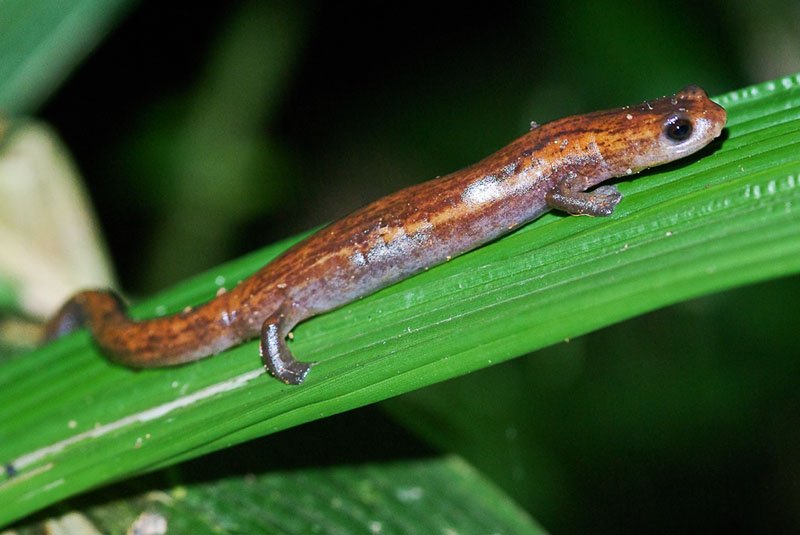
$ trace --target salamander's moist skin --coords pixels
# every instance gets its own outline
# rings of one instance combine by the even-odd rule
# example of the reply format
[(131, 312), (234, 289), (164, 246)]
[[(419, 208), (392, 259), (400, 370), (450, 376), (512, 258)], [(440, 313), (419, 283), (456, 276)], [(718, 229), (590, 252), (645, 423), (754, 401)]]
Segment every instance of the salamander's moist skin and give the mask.
[(628, 175), (691, 155), (718, 137), (726, 122), (726, 110), (711, 101), (700, 87), (688, 86), (677, 94), (632, 106), (565, 118), (538, 126), (478, 163), (457, 172), (407, 188), (377, 200), (298, 243), (230, 291), (197, 308), (171, 316), (141, 321), (130, 320), (120, 299), (110, 291), (83, 291), (68, 301), (46, 326), (47, 339), (57, 338), (87, 324), (108, 359), (136, 368), (175, 365), (215, 354), (259, 335), (261, 356), (270, 373), (287, 384), (301, 384), (312, 365), (295, 360), (286, 345), (286, 337), (297, 322), (338, 307), (494, 239), (552, 209), (592, 216), (609, 216), (623, 197), (613, 185), (589, 189), (608, 179)]

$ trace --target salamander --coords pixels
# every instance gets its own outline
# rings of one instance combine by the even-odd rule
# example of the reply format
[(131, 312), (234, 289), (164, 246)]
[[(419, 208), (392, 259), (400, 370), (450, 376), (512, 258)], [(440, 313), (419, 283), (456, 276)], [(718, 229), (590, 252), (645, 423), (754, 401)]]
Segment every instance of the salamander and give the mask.
[(610, 216), (623, 197), (614, 185), (597, 185), (611, 178), (625, 176), (691, 155), (719, 136), (726, 123), (726, 111), (697, 86), (689, 86), (675, 94), (636, 105), (568, 117), (540, 125), (532, 123), (530, 131), (479, 162), (461, 170), (387, 195), (331, 224), (292, 247), (231, 290), (198, 307), (174, 315), (139, 321), (130, 320), (122, 301), (112, 290), (84, 290), (70, 299), (45, 326), (45, 337), (51, 340), (88, 325), (98, 346), (110, 360), (129, 367), (142, 368), (176, 365), (212, 355), (259, 335), (261, 360), (271, 374), (287, 384), (301, 384), (312, 366), (293, 357), (285, 340), (296, 324), (310, 317), (329, 311), (490, 241), (554, 208), (573, 215)]

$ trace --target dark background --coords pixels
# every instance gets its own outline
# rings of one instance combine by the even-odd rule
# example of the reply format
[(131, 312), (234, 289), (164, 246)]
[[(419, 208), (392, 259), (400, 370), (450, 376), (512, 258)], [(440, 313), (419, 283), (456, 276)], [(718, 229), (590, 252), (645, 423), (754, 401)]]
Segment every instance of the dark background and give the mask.
[[(208, 5), (187, 1), (143, 2), (132, 11), (47, 103), (39, 115), (62, 135), (82, 172), (105, 233), (122, 288), (130, 295), (146, 295), (228, 259), (341, 216), (383, 193), (471, 164), (525, 131), (531, 122), (636, 102), (676, 91), (690, 82), (703, 86), (713, 95), (800, 70), (797, 3), (776, 0), (759, 4), (757, 13), (745, 2), (616, 2), (582, 4), (525, 2), (443, 5), (237, 1)], [(437, 449), (459, 453), (496, 481), (547, 528), (557, 532), (727, 531), (782, 530), (800, 527), (798, 461), (798, 368), (793, 339), (799, 283), (791, 278), (687, 303), (585, 337), (568, 348), (555, 348), (391, 401), (386, 408), (416, 434), (401, 440), (424, 440)], [(293, 450), (326, 438), (338, 427), (327, 422), (258, 442)], [(344, 428), (395, 426), (373, 408), (338, 417)], [(435, 434), (436, 417), (455, 405), (465, 414), (459, 425)], [(386, 431), (371, 440), (375, 451), (395, 451), (398, 431)], [(480, 418), (486, 403), (505, 416), (501, 422), (487, 423)], [(534, 378), (524, 385), (508, 385), (520, 376)], [(244, 445), (240, 458), (259, 448)], [(774, 308), (787, 301), (792, 313)]]
[(631, 103), (679, 90), (686, 83), (698, 83), (714, 95), (752, 81), (732, 53), (743, 44), (742, 31), (731, 32), (714, 4), (641, 2), (634, 5), (618, 1), (574, 10), (526, 2), (458, 7), (412, 4), (385, 11), (356, 4), (253, 2), (226, 2), (224, 9), (185, 2), (143, 3), (131, 13), (47, 104), (43, 113), (72, 147), (98, 209), (125, 290), (148, 293), (233, 256), (340, 216), (383, 193), (470, 164), (524, 132), (531, 120), (542, 122), (568, 114)]

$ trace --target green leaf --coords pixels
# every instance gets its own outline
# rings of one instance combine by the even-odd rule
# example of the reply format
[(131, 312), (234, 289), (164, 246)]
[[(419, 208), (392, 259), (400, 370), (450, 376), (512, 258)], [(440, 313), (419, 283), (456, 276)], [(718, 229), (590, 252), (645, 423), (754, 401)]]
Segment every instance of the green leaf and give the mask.
[[(7, 522), (89, 488), (165, 466), (259, 436), (377, 401), (511, 358), (672, 303), (727, 288), (797, 272), (800, 267), (800, 219), (795, 212), (800, 196), (800, 75), (725, 94), (717, 99), (729, 112), (728, 138), (693, 158), (619, 184), (626, 197), (611, 219), (594, 219), (548, 215), (501, 240), (298, 327), (292, 349), (300, 359), (319, 362), (304, 385), (292, 388), (262, 375), (255, 342), (246, 343), (219, 356), (178, 368), (134, 372), (103, 361), (85, 331), (2, 365), (3, 386), (0, 397), (0, 459), (18, 473), (0, 482), (0, 522)], [(220, 285), (231, 286), (289, 246), (283, 242), (195, 278), (134, 309), (140, 317), (171, 311), (210, 299)]]
[(49, 0), (5, 0), (0, 5), (0, 60), (0, 109), (7, 113), (18, 114), (29, 112), (40, 105), (86, 54), (90, 51), (131, 4), (133, 0), (71, 0), (54, 2)]
[(497, 533), (536, 534), (545, 532), (528, 515), (471, 467), (456, 456), (438, 459), (364, 465), (352, 467), (313, 468), (295, 471), (227, 478), (217, 481), (186, 486), (179, 484), (164, 491), (150, 491), (142, 495), (89, 508), (85, 513), (84, 523), (91, 524), (101, 533), (125, 533), (129, 527), (146, 521), (161, 520), (173, 533), (324, 533), (328, 534), (367, 533)]

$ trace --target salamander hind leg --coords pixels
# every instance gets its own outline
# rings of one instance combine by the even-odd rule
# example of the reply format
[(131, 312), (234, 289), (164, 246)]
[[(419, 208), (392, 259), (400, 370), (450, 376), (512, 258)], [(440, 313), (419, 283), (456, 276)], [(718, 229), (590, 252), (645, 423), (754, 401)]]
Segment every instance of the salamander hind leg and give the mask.
[(566, 212), (573, 215), (608, 216), (612, 214), (616, 206), (622, 199), (622, 195), (614, 185), (608, 185), (599, 187), (589, 192), (581, 191), (581, 184), (568, 180), (560, 183), (557, 187), (546, 194), (546, 201), (549, 206)]
[(260, 349), (262, 360), (269, 373), (286, 384), (298, 385), (303, 382), (313, 364), (300, 362), (293, 357), (286, 343), (287, 336), (296, 323), (289, 318), (280, 308), (279, 310), (265, 320), (261, 328)]

